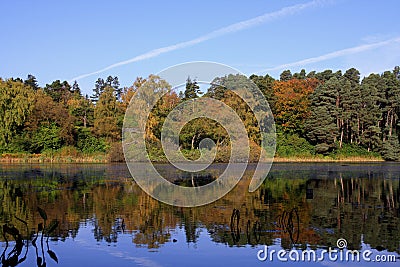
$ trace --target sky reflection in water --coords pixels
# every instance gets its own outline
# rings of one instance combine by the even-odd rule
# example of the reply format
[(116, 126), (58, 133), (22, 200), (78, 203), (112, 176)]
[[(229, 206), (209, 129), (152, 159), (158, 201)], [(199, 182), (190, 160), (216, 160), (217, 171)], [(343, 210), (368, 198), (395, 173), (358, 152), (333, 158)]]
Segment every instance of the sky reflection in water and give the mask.
[[(24, 239), (24, 246), (17, 258), (22, 259), (26, 251), (26, 240), (29, 240), (27, 256), (18, 266), (37, 266), (37, 257), (48, 266), (219, 266), (247, 266), (272, 264), (257, 260), (257, 252), (266, 245), (271, 249), (322, 249), (336, 246), (337, 239), (344, 238), (348, 241), (348, 248), (360, 250), (371, 249), (374, 254), (393, 254), (399, 257), (400, 249), (399, 201), (400, 195), (399, 182), (400, 168), (395, 164), (275, 164), (265, 183), (254, 194), (247, 191), (251, 168), (235, 189), (223, 198), (206, 206), (195, 208), (179, 208), (162, 204), (143, 193), (132, 180), (124, 164), (100, 165), (0, 165), (0, 196), (2, 200), (0, 211), (0, 224), (17, 228)], [(158, 165), (161, 171), (168, 174), (172, 181), (191, 187), (193, 178), (166, 165)], [(196, 184), (200, 185), (217, 176), (225, 166), (221, 164), (194, 177)], [(16, 244), (12, 235), (5, 234), (10, 243), (2, 258), (2, 265), (6, 266)], [(297, 262), (291, 265), (337, 266), (357, 264), (353, 263), (324, 261), (315, 263)], [(46, 212), (47, 220), (43, 231), (38, 231), (39, 224), (45, 222), (36, 207), (42, 208)], [(45, 235), (50, 222), (56, 220), (59, 224), (56, 230)], [(0, 236), (2, 253), (6, 246), (3, 228)], [(15, 218), (20, 218), (28, 224), (28, 235), (23, 223)], [(59, 263), (53, 259), (47, 250), (54, 252)], [(32, 243), (36, 235), (38, 255)], [(273, 260), (274, 265), (289, 264)], [(44, 233), (43, 252), (40, 240)]]

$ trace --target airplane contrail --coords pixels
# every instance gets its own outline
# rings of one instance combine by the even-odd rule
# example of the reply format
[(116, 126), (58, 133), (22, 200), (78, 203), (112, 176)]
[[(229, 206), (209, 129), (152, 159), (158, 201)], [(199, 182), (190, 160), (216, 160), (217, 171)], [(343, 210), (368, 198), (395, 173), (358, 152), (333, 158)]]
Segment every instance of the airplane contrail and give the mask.
[(325, 54), (320, 56), (308, 58), (302, 60), (289, 63), (282, 64), (274, 67), (268, 68), (263, 69), (254, 73), (259, 73), (286, 69), (292, 67), (306, 65), (323, 61), (343, 56), (350, 55), (358, 53), (365, 51), (374, 49), (394, 43), (400, 42), (400, 37), (396, 37), (391, 39), (374, 43), (366, 44), (340, 50)]
[(305, 9), (320, 5), (321, 5), (326, 1), (322, 0), (314, 0), (306, 3), (285, 7), (277, 11), (266, 13), (257, 17), (239, 22), (230, 25), (216, 30), (191, 40), (182, 42), (176, 44), (155, 49), (127, 60), (118, 62), (110, 65), (101, 69), (74, 77), (69, 81), (79, 80), (93, 75), (98, 74), (117, 67), (136, 62), (155, 57), (165, 53), (195, 45), (227, 34), (237, 32), (243, 30), (283, 17), (297, 13)]

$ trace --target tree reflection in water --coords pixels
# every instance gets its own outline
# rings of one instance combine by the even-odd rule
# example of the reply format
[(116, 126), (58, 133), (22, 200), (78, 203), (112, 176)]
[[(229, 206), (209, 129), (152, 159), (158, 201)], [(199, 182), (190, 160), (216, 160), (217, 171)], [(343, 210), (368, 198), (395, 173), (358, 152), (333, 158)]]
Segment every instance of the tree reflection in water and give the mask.
[[(15, 216), (14, 216), (16, 220), (24, 225), (26, 229), (24, 237), (20, 231), (13, 225), (9, 223), (3, 224), (2, 229), (2, 235), (5, 241), (6, 245), (0, 257), (1, 259), (2, 266), (16, 266), (26, 260), (29, 248), (29, 242), (35, 249), (37, 267), (46, 267), (46, 259), (44, 251), (44, 238), (45, 240), (47, 254), (58, 264), (58, 259), (54, 251), (50, 250), (49, 243), (48, 243), (50, 235), (58, 228), (58, 220), (53, 220), (50, 225), (46, 228), (47, 215), (45, 211), (39, 207), (36, 208), (40, 216), (43, 220), (43, 223), (38, 223), (37, 232), (29, 233), (28, 225), (26, 221)], [(15, 242), (15, 244), (11, 251), (7, 253), (9, 246), (7, 235), (11, 235)], [(40, 243), (38, 248), (37, 242), (40, 234)], [(20, 259), (24, 246), (25, 248), (24, 254)]]
[[(196, 243), (203, 231), (207, 232), (211, 241), (235, 247), (279, 244), (283, 248), (313, 248), (334, 246), (338, 238), (346, 237), (349, 249), (361, 249), (363, 242), (377, 249), (400, 253), (398, 243), (400, 239), (399, 206), (400, 193), (398, 169), (381, 165), (370, 171), (367, 167), (345, 167), (337, 165), (333, 171), (331, 166), (322, 165), (317, 169), (288, 164), (275, 166), (262, 186), (255, 192), (249, 193), (247, 189), (252, 172), (250, 168), (234, 190), (221, 199), (209, 205), (195, 208), (182, 208), (165, 205), (149, 197), (134, 183), (124, 165), (36, 166), (22, 166), (2, 165), (0, 176), (0, 197), (2, 204), (0, 211), (0, 222), (3, 226), (1, 240), (6, 245), (1, 258), (3, 266), (14, 266), (23, 261), (31, 245), (37, 250), (38, 266), (45, 264), (45, 251), (50, 258), (59, 261), (54, 252), (49, 249), (48, 239), (62, 240), (75, 237), (80, 227), (92, 227), (94, 239), (100, 242), (117, 243), (120, 235), (131, 235), (134, 245), (159, 250), (165, 243), (174, 241)], [(183, 231), (186, 236), (186, 240), (171, 240), (171, 231)], [(175, 172), (172, 180), (183, 182), (188, 187), (193, 181), (185, 181), (183, 175), (177, 178)], [(217, 166), (207, 178), (216, 177), (222, 166)], [(32, 234), (24, 223), (29, 226), (38, 226)], [(14, 239), (14, 249), (10, 248), (8, 238)], [(22, 228), (26, 233), (24, 238), (20, 239)], [(38, 210), (39, 205), (46, 216)], [(47, 217), (54, 220), (48, 224)], [(194, 185), (202, 185), (201, 180)]]

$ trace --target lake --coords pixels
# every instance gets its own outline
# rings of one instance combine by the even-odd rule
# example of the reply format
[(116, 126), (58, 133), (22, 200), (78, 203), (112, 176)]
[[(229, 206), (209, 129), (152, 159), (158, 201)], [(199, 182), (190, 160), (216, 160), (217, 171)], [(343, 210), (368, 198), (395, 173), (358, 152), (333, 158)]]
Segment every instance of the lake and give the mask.
[[(350, 257), (359, 255), (361, 264), (369, 258), (369, 265), (380, 265), (395, 266), (400, 259), (400, 165), (393, 163), (333, 164), (321, 163), (274, 163), (265, 181), (257, 191), (249, 193), (247, 189), (252, 172), (252, 165), (245, 173), (244, 177), (232, 191), (214, 203), (194, 208), (173, 207), (159, 202), (146, 194), (135, 184), (125, 164), (0, 164), (0, 232), (1, 266), (245, 266), (290, 265), (303, 266), (338, 266), (359, 264)], [(211, 181), (224, 170), (225, 164), (216, 164), (197, 177), (178, 172), (168, 165), (157, 165), (157, 169), (169, 176), (170, 181), (183, 186), (200, 186)], [(329, 255), (323, 251), (336, 251)]]

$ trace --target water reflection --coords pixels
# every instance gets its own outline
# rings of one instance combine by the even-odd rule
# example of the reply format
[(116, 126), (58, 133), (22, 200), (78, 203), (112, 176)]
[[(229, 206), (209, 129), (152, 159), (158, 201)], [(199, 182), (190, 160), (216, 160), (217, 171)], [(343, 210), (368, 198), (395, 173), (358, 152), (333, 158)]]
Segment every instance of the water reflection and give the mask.
[[(29, 250), (29, 242), (35, 249), (36, 261), (37, 267), (42, 267), (46, 266), (45, 248), (48, 256), (58, 264), (58, 259), (56, 253), (50, 249), (49, 242), (50, 235), (58, 228), (58, 220), (52, 220), (50, 224), (46, 228), (47, 216), (45, 211), (39, 207), (37, 207), (40, 216), (44, 221), (38, 224), (36, 232), (29, 232), (29, 230), (27, 222), (15, 216), (16, 220), (24, 225), (25, 235), (15, 226), (9, 223), (3, 224), (2, 229), (2, 236), (5, 241), (5, 247), (0, 257), (2, 266), (16, 266), (25, 261)], [(9, 252), (9, 241), (7, 236), (12, 236), (15, 242), (13, 247)], [(23, 255), (23, 249), (26, 249)]]
[[(349, 249), (361, 249), (365, 244), (380, 251), (385, 250), (399, 254), (400, 226), (399, 222), (400, 212), (399, 204), (400, 196), (399, 181), (400, 171), (397, 165), (386, 164), (368, 165), (337, 165), (276, 164), (261, 188), (250, 194), (247, 189), (253, 169), (249, 169), (234, 190), (221, 199), (211, 204), (196, 208), (178, 208), (162, 204), (145, 194), (132, 180), (124, 165), (1, 165), (0, 182), (0, 197), (2, 204), (0, 209), (1, 239), (3, 251), (1, 258), (3, 266), (14, 266), (25, 261), (29, 249), (35, 250), (37, 267), (45, 265), (48, 258), (57, 263), (63, 255), (52, 250), (51, 242), (63, 242), (67, 239), (74, 239), (85, 229), (91, 229), (92, 236), (84, 238), (116, 245), (122, 236), (130, 236), (134, 247), (144, 247), (152, 251), (162, 251), (164, 244), (178, 242), (197, 244), (200, 237), (206, 235), (209, 243), (226, 245), (230, 247), (253, 247), (259, 245), (278, 245), (285, 249), (325, 248), (335, 246), (337, 239), (346, 237)], [(181, 175), (178, 180), (175, 172), (170, 179), (187, 186), (200, 185), (202, 181)], [(214, 178), (224, 169), (224, 165), (216, 165), (205, 180)], [(171, 234), (179, 230), (185, 238), (179, 239)], [(164, 172), (168, 172), (168, 166), (159, 166)]]

